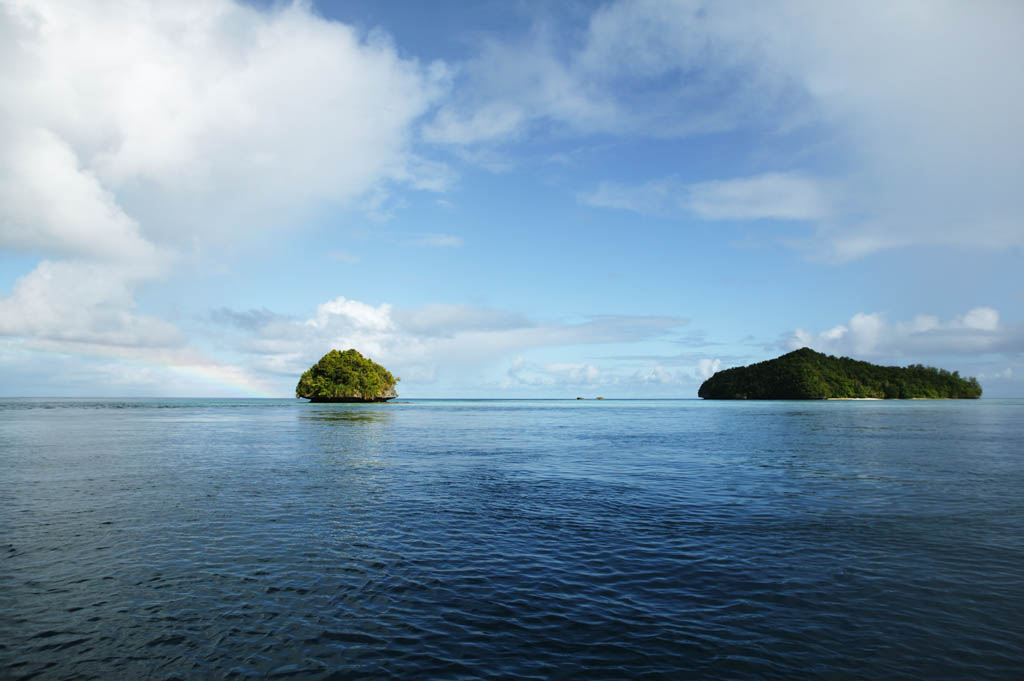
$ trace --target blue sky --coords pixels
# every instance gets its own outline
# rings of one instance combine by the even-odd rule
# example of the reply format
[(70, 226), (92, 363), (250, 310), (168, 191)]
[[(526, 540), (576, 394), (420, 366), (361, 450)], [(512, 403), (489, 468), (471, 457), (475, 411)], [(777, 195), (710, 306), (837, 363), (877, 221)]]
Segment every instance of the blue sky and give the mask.
[(291, 396), (299, 373), (331, 348), (355, 347), (400, 375), (402, 397), (693, 397), (702, 380), (718, 369), (759, 361), (802, 346), (886, 364), (927, 363), (979, 377), (988, 396), (1024, 396), (1024, 190), (1024, 91), (1020, 76), (1023, 5), (1011, 2), (713, 2), (685, 1), (410, 3), (348, 2), (278, 3), (207, 0), (123, 4), (3, 0), (0, 14), (0, 395)]

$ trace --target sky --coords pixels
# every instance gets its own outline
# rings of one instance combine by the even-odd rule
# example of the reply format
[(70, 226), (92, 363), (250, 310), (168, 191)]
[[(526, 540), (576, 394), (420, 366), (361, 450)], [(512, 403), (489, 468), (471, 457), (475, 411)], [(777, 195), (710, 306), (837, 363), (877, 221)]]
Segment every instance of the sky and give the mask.
[(979, 378), (987, 397), (1024, 396), (1024, 40), (1024, 3), (1008, 0), (827, 3), (787, 0), (760, 3), (700, 0), (352, 2), (0, 0), (0, 396), (292, 397), (299, 374), (331, 349), (356, 348), (401, 377), (401, 397), (695, 397), (700, 383), (717, 370), (769, 359), (799, 347), (885, 364), (929, 364)]

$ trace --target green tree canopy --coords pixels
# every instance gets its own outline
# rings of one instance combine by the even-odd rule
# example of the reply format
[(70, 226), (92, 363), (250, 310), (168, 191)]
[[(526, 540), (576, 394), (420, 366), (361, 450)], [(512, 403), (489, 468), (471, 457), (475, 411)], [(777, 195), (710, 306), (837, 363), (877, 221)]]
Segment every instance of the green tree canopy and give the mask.
[(360, 354), (357, 350), (351, 349), (344, 351), (333, 349), (322, 357), (316, 364), (302, 374), (296, 388), (296, 396), (316, 402), (371, 402), (384, 401), (397, 397), (395, 386), (400, 379), (393, 376), (387, 369)]
[(774, 359), (743, 367), (736, 367), (718, 372), (701, 385), (697, 396), (708, 399), (813, 399), (836, 398), (979, 398), (983, 390), (975, 378), (963, 378), (957, 373), (918, 364), (905, 367), (881, 366), (844, 357), (839, 358), (803, 348)]

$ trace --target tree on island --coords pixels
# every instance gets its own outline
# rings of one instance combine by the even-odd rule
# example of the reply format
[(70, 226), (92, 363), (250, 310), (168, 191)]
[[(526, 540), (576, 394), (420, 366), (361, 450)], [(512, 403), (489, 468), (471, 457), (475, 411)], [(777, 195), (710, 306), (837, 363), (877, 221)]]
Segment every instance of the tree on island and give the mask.
[(979, 398), (983, 391), (975, 377), (961, 378), (958, 373), (916, 364), (905, 367), (881, 366), (845, 357), (838, 358), (803, 348), (773, 359), (743, 367), (736, 367), (717, 372), (701, 385), (697, 396), (707, 399), (807, 399), (852, 398), (906, 399), (915, 398)]
[(384, 367), (363, 356), (354, 348), (342, 352), (335, 349), (327, 353), (315, 364), (302, 374), (296, 388), (296, 396), (316, 402), (381, 402), (398, 397), (394, 387), (400, 379), (395, 377)]

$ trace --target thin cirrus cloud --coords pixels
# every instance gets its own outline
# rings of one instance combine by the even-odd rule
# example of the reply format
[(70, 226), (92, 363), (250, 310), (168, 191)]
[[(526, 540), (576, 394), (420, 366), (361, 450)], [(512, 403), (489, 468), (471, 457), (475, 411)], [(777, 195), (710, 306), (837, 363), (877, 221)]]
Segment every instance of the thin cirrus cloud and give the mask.
[[(692, 201), (663, 179), (617, 184), (615, 179), (582, 194), (587, 203), (666, 214), (692, 214), (709, 219), (782, 219), (808, 222), (807, 237), (791, 244), (822, 260), (849, 261), (888, 249), (927, 245), (996, 249), (1024, 246), (1024, 194), (1017, 185), (1024, 168), (1024, 91), (1018, 85), (1024, 47), (1017, 28), (1024, 23), (1024, 4), (938, 1), (831, 3), (791, 0), (759, 4), (693, 1), (619, 0), (595, 10), (583, 28), (567, 35), (548, 30), (540, 21), (526, 37), (484, 43), (477, 56), (455, 73), (455, 92), (425, 128), (428, 140), (471, 147), (501, 146), (543, 130), (543, 135), (678, 138), (741, 130), (751, 165), (761, 171), (691, 189), (701, 195)], [(798, 171), (806, 186), (786, 201), (769, 202), (750, 181), (767, 182)], [(793, 144), (774, 168), (770, 159), (778, 155), (779, 141), (792, 134)], [(828, 148), (828, 161), (798, 166), (818, 148)]]
[(463, 246), (464, 242), (462, 237), (455, 235), (440, 233), (426, 233), (407, 238), (403, 243), (413, 246), (420, 246), (442, 248), (457, 248)]
[[(699, 2), (639, 2), (614, 2), (595, 10), (580, 29), (555, 28), (539, 19), (526, 34), (500, 40), (491, 38), (480, 40), (475, 55), (455, 70), (453, 94), (423, 126), (424, 139), (441, 144), (470, 145), (502, 144), (527, 137), (540, 128), (554, 128), (555, 134), (574, 136), (600, 134), (672, 137), (727, 130), (745, 121), (752, 122), (786, 96), (784, 80), (760, 68), (755, 50), (732, 51), (722, 38), (727, 34), (731, 41), (743, 33), (743, 27), (755, 24), (746, 8), (734, 7), (730, 17)], [(758, 73), (750, 88), (741, 89), (731, 86), (749, 71)]]
[(805, 221), (824, 218), (829, 210), (826, 192), (819, 182), (797, 174), (770, 173), (752, 177), (685, 184), (674, 177), (633, 185), (604, 182), (594, 191), (577, 195), (578, 201), (589, 206), (621, 209), (647, 215), (664, 216), (689, 215), (708, 220), (751, 220), (768, 219)]

